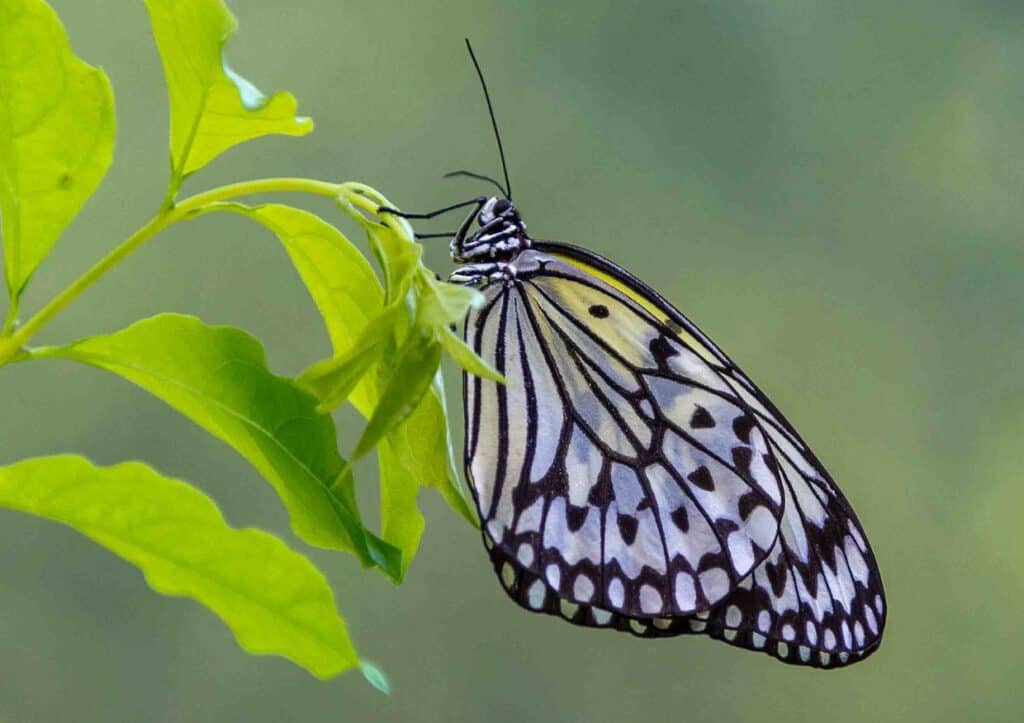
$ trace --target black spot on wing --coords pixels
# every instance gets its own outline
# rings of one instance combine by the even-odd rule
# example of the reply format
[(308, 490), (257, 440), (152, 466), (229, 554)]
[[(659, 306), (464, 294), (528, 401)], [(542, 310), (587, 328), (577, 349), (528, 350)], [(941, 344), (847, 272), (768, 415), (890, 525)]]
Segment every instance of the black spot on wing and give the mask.
[(658, 336), (649, 341), (649, 348), (652, 355), (659, 368), (665, 368), (667, 365), (667, 360), (671, 357), (678, 354), (664, 337)]
[(750, 433), (756, 421), (750, 415), (742, 415), (735, 418), (732, 424), (733, 430), (739, 440), (746, 444), (750, 444)]
[(570, 531), (575, 533), (581, 529), (587, 517), (589, 508), (585, 507), (579, 507), (568, 503), (566, 511), (567, 522)]
[(627, 545), (632, 545), (635, 541), (638, 529), (638, 522), (636, 518), (630, 515), (620, 514), (616, 517), (620, 533), (623, 540)]
[(751, 479), (751, 472), (750, 467), (752, 459), (752, 450), (748, 447), (733, 447), (731, 453), (734, 467), (743, 479), (747, 480)]
[(689, 423), (692, 428), (697, 429), (713, 428), (716, 424), (715, 420), (708, 410), (702, 406), (697, 405), (692, 415)]
[(676, 527), (683, 532), (687, 532), (689, 529), (689, 524), (687, 512), (685, 506), (680, 506), (671, 513), (671, 518)]
[(693, 472), (687, 476), (687, 479), (696, 486), (707, 491), (713, 491), (715, 488), (713, 479), (711, 474), (706, 466), (701, 465)]

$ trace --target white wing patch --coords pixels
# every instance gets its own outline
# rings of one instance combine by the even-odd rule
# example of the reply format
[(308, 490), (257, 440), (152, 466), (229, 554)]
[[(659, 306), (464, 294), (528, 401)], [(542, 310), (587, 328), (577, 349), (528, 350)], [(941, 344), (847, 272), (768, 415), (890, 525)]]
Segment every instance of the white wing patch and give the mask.
[(647, 637), (700, 633), (800, 664), (829, 668), (859, 659), (876, 649), (884, 626), (884, 595), (874, 558), (852, 510), (812, 453), (766, 398), (704, 334), (677, 311), (619, 269), (612, 286), (607, 271), (588, 273), (583, 264), (539, 251), (521, 252), (518, 279), (484, 288), (487, 304), (468, 315), (466, 341), (506, 376), (506, 387), (470, 376), (465, 379), (467, 469), (495, 569), (509, 594), (526, 608), (561, 616), (577, 624), (619, 629)]

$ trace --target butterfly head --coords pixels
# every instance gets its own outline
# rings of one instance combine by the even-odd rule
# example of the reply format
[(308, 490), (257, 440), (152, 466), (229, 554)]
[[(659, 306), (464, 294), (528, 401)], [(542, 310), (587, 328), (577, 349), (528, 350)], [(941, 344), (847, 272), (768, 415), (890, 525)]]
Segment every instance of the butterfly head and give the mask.
[(483, 227), (494, 222), (499, 219), (510, 222), (522, 224), (518, 211), (509, 199), (505, 197), (491, 197), (485, 202), (478, 215), (477, 220), (479, 226)]

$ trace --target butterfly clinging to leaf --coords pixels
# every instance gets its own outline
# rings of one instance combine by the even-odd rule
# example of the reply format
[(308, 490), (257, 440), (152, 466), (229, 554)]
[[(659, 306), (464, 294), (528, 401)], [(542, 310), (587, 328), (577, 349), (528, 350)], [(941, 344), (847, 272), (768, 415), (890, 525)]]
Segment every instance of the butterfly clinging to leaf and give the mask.
[(564, 243), (531, 239), (511, 197), (507, 169), (487, 88), (483, 86), (504, 169), (504, 185), (479, 174), (456, 172), (494, 183), (502, 196), (477, 198), (428, 214), (400, 214), (408, 218), (428, 218), (463, 207), (471, 210), (451, 242), (452, 259), (461, 264), (450, 280), (481, 289), (485, 303), (469, 313), (463, 334), (474, 351), (505, 376), (506, 384), (464, 375), (466, 470), (487, 550), (502, 586), (520, 606), (583, 626), (612, 628), (649, 638), (701, 633), (743, 648), (767, 652), (788, 663), (830, 668), (858, 661), (878, 649), (885, 621), (886, 602), (876, 561), (858, 519), (834, 481), (791, 424), (730, 358), (681, 312), (641, 280), (594, 252)]

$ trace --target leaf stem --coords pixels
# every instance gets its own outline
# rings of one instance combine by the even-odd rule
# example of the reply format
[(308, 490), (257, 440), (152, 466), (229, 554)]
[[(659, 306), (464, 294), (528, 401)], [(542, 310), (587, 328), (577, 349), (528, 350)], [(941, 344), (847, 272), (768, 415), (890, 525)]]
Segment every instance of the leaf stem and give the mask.
[(14, 294), (11, 298), (9, 302), (6, 318), (3, 325), (2, 331), (0, 331), (0, 337), (8, 336), (12, 332), (17, 321), (19, 311), (20, 301), (19, 295)]
[(17, 309), (11, 306), (0, 342), (0, 365), (7, 363), (37, 333), (75, 299), (159, 232), (179, 221), (193, 217), (212, 204), (241, 196), (275, 192), (303, 192), (335, 198), (338, 194), (339, 184), (303, 178), (267, 178), (240, 182), (219, 187), (197, 194), (161, 210), (157, 215), (109, 252), (78, 278), (56, 296), (12, 334), (8, 334), (13, 327)]

